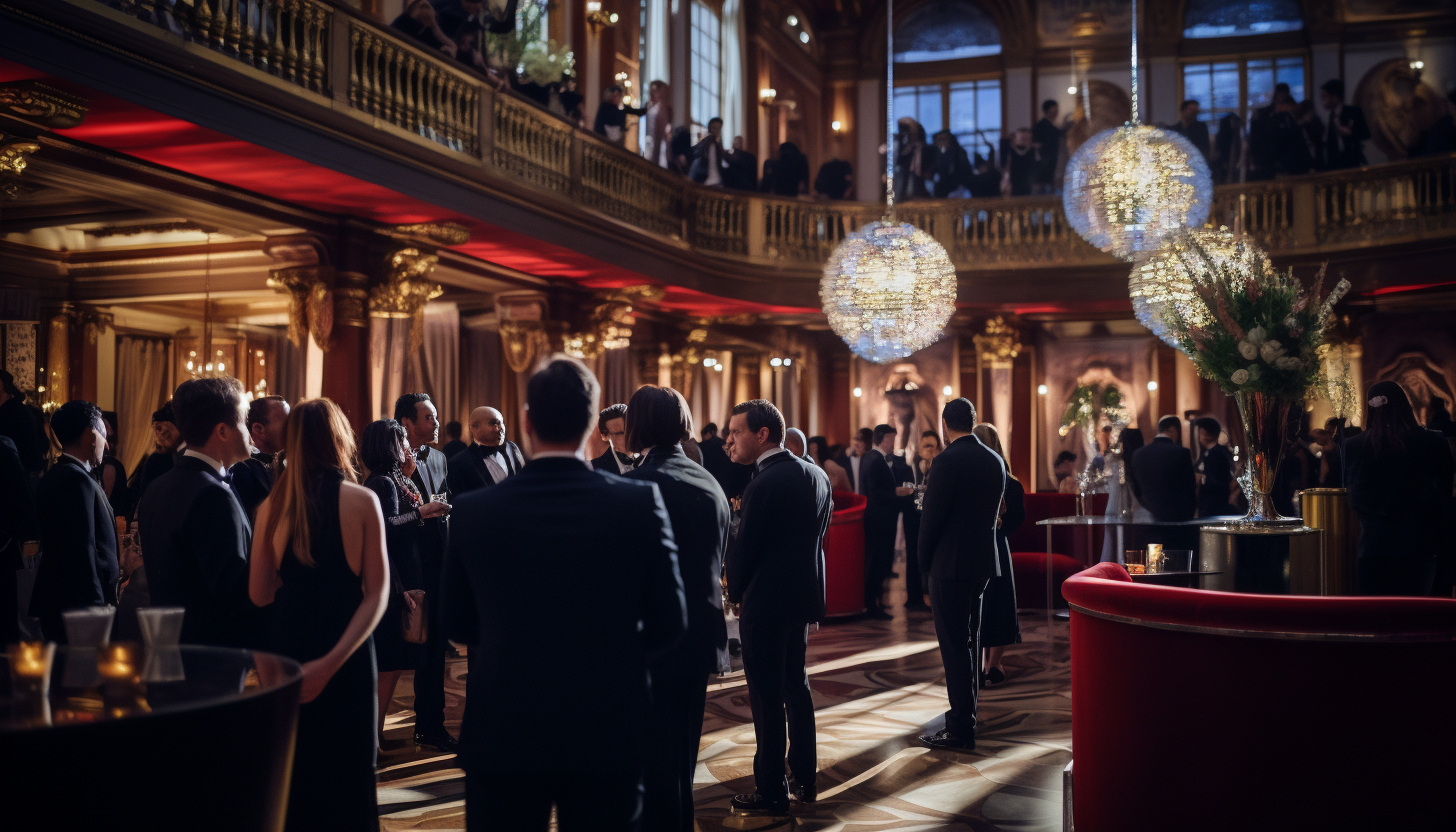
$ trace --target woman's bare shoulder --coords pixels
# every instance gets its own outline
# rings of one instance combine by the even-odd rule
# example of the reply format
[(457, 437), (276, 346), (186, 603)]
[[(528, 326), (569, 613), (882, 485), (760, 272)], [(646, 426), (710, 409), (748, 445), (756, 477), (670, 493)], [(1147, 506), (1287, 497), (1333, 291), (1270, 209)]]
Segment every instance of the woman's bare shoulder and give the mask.
[(362, 485), (349, 482), (342, 482), (340, 489), (340, 498), (342, 506), (363, 509), (373, 506), (377, 511), (379, 504), (378, 498), (373, 490)]

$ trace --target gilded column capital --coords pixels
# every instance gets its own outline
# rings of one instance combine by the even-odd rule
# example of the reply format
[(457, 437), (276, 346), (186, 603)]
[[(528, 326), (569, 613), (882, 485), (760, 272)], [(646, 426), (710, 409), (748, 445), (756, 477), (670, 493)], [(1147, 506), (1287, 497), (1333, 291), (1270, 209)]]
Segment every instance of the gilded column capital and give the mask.
[(994, 369), (1009, 369), (1022, 348), (1017, 338), (1016, 328), (999, 315), (987, 321), (984, 333), (973, 336), (978, 358), (982, 363)]
[(326, 265), (308, 265), (304, 266), (288, 266), (272, 269), (266, 285), (290, 296), (289, 326), (288, 337), (297, 346), (302, 347), (306, 336), (310, 334), (321, 350), (328, 351), (334, 321), (333, 292), (330, 287), (333, 281), (333, 267)]
[(422, 346), (423, 330), (423, 313), (426, 303), (444, 293), (443, 287), (430, 280), (438, 260), (438, 255), (424, 253), (417, 248), (405, 247), (394, 251), (387, 255), (388, 270), (385, 280), (369, 289), (368, 314), (373, 317), (390, 318), (407, 318), (411, 320), (410, 335), (411, 348), (417, 350)]

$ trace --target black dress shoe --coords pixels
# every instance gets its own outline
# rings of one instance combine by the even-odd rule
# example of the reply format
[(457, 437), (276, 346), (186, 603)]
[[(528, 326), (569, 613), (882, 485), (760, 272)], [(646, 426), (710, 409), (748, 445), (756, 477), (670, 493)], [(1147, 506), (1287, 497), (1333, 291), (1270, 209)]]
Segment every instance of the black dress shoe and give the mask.
[(734, 814), (747, 815), (778, 815), (787, 816), (789, 812), (789, 801), (787, 796), (776, 800), (765, 798), (756, 792), (752, 793), (736, 795), (731, 802), (731, 810)]
[(812, 782), (806, 785), (798, 783), (795, 777), (791, 774), (788, 778), (788, 786), (791, 799), (806, 804), (815, 802), (817, 799), (817, 788)]
[(459, 754), (459, 742), (449, 735), (448, 731), (442, 729), (438, 731), (418, 732), (414, 733), (414, 744), (421, 746), (431, 747), (442, 752), (455, 754)]
[(871, 608), (865, 613), (865, 617), (872, 620), (892, 620), (894, 616), (882, 609), (876, 608)]
[(965, 740), (950, 735), (948, 731), (942, 730), (934, 734), (920, 736), (918, 740), (929, 747), (957, 751), (971, 751), (975, 749), (975, 739)]
[(1003, 670), (993, 667), (988, 670), (985, 675), (986, 682), (989, 684), (999, 684), (1005, 681), (1007, 677)]

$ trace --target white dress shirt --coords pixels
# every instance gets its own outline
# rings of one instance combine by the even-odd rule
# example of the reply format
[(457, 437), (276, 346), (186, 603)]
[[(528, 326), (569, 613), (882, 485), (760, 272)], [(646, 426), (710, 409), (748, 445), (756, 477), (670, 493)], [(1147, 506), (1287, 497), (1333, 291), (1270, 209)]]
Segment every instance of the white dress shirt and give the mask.
[(225, 468), (220, 462), (201, 452), (191, 449), (187, 449), (183, 454), (184, 457), (191, 457), (199, 459), (203, 461), (221, 477), (226, 478), (227, 472)]

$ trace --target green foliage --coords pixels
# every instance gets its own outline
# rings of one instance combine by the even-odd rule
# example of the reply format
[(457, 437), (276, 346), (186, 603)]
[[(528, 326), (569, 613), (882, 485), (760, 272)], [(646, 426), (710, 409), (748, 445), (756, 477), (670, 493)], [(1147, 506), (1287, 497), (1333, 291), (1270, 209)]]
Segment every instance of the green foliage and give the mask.
[(1085, 428), (1092, 425), (1101, 413), (1118, 410), (1124, 398), (1115, 385), (1098, 386), (1079, 384), (1074, 390), (1063, 415), (1061, 424), (1064, 428), (1075, 425)]

